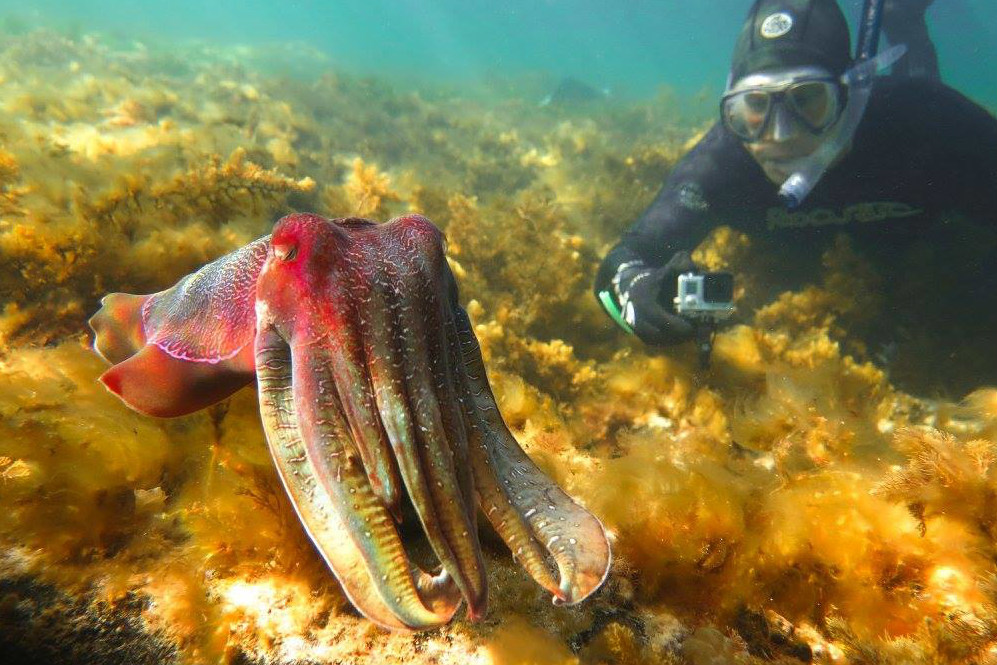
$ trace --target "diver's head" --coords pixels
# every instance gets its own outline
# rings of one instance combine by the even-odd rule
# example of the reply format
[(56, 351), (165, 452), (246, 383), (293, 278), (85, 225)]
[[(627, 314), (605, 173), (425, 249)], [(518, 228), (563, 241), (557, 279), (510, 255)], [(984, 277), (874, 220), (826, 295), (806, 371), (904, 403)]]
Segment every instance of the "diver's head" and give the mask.
[(780, 184), (794, 171), (793, 164), (812, 154), (822, 143), (844, 108), (846, 92), (840, 81), (841, 74), (851, 65), (849, 29), (836, 0), (757, 0), (752, 7), (735, 47), (728, 87), (721, 101), (721, 117), (725, 126), (740, 138), (771, 181)]

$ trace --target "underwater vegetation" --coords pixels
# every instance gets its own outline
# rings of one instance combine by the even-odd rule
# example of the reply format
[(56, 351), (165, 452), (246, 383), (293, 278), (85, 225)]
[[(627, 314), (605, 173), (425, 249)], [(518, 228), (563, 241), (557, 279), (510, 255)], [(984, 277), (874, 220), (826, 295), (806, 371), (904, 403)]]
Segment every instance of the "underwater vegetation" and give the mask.
[[(607, 101), (596, 111), (536, 107), (536, 100), (498, 96), (488, 103), (442, 89), (413, 93), (328, 70), (314, 81), (262, 75), (232, 51), (203, 47), (162, 53), (140, 44), (112, 48), (97, 37), (30, 32), (6, 36), (0, 54), (0, 615), (0, 662), (141, 663), (997, 663), (997, 523), (997, 389), (982, 386), (957, 404), (906, 395), (846, 333), (853, 318), (877, 304), (855, 302), (876, 281), (844, 239), (826, 253), (821, 283), (773, 297), (718, 336), (712, 369), (699, 373), (693, 348), (662, 357), (624, 337), (603, 315), (589, 292), (599, 256), (652, 198), (663, 176), (711, 119), (687, 119), (667, 93), (647, 104)], [(254, 391), (247, 389), (200, 413), (160, 421), (132, 412), (96, 381), (107, 366), (91, 352), (86, 323), (107, 291), (150, 293), (267, 233), (275, 218), (306, 209), (329, 217), (364, 216), (381, 221), (411, 211), (429, 216), (446, 234), (448, 255), (501, 413), (532, 462), (607, 526), (615, 558), (604, 587), (580, 606), (554, 606), (490, 531), (479, 535), (490, 595), (489, 611), (478, 624), (461, 614), (445, 627), (415, 635), (382, 631), (355, 611), (303, 530), (269, 458)], [(721, 228), (697, 250), (697, 262), (735, 271), (749, 301), (755, 290), (747, 269), (768, 260), (752, 238)]]

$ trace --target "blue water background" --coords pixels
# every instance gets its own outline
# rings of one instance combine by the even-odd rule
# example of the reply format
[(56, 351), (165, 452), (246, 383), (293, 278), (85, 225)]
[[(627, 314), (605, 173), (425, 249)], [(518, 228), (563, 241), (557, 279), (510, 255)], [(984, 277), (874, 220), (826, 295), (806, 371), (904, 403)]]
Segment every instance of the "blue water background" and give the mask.
[[(571, 75), (622, 97), (648, 97), (666, 85), (681, 96), (714, 96), (722, 88), (735, 35), (751, 2), (744, 0), (518, 0), (503, 2), (476, 0), (360, 0), (273, 2), (227, 0), (177, 1), (170, 3), (36, 0), (29, 5), (1, 0), (0, 16), (14, 16), (30, 25), (45, 25), (80, 31), (94, 31), (147, 42), (195, 41), (231, 45), (303, 44), (327, 54), (331, 65), (353, 73), (370, 74), (403, 83), (439, 82), (471, 88), (483, 81), (541, 73), (549, 80)], [(993, 0), (937, 0), (929, 11), (929, 22), (940, 56), (945, 81), (993, 110), (997, 105), (997, 3)], [(850, 18), (859, 15), (860, 0), (841, 0)]]

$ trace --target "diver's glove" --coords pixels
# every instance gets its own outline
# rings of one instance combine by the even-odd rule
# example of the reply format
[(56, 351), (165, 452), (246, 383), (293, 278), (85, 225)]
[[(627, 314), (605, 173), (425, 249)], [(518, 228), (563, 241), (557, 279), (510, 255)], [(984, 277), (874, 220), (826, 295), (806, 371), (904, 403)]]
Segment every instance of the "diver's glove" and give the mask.
[(696, 331), (690, 321), (674, 313), (673, 301), (677, 290), (677, 279), (680, 274), (697, 270), (688, 252), (678, 252), (662, 268), (650, 268), (640, 261), (629, 261), (621, 264), (611, 282), (619, 309), (615, 314), (609, 304), (604, 302), (611, 315), (624, 329), (640, 338), (645, 343), (656, 346), (673, 345), (693, 339)]

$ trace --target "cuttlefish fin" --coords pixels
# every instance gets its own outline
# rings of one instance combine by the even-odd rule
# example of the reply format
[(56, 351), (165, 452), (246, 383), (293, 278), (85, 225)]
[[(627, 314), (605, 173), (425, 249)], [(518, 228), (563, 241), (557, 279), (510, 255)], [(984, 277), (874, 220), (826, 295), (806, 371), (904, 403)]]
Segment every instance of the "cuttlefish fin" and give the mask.
[(103, 359), (112, 364), (120, 363), (133, 355), (147, 343), (142, 320), (142, 308), (151, 296), (120, 293), (111, 293), (101, 300), (101, 308), (88, 322), (95, 334), (94, 349)]
[(270, 239), (266, 236), (220, 258), (183, 278), (169, 289), (152, 295), (142, 307), (142, 323), (147, 343), (155, 345), (176, 359), (214, 363), (229, 359), (253, 344), (256, 330), (255, 323), (256, 283), (267, 255)]
[(254, 380), (254, 350), (250, 344), (232, 358), (217, 363), (193, 362), (174, 358), (155, 345), (146, 345), (128, 359), (113, 366), (98, 379), (129, 406), (139, 412), (156, 417), (176, 417), (197, 411), (224, 399)]
[(252, 381), (255, 373), (253, 342), (255, 335), (255, 285), (270, 243), (268, 235), (226, 255), (183, 278), (171, 288), (148, 296), (115, 293), (103, 298), (101, 308), (89, 321), (94, 333), (94, 349), (106, 360), (115, 365), (99, 378), (104, 385), (137, 411), (159, 417), (179, 416), (204, 408), (227, 397)]

